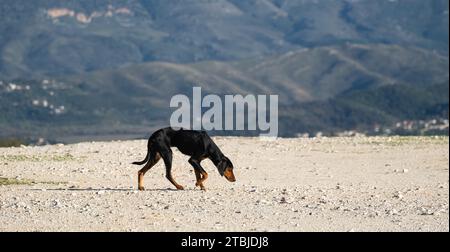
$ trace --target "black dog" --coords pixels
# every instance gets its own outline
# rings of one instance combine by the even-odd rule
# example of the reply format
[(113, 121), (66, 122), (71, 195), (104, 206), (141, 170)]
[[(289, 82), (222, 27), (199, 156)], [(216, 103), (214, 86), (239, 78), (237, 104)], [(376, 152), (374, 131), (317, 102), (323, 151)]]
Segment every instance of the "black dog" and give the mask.
[(189, 163), (193, 166), (196, 177), (196, 186), (200, 186), (201, 190), (206, 190), (202, 183), (207, 179), (208, 175), (199, 163), (204, 159), (209, 158), (217, 168), (220, 174), (225, 177), (228, 181), (232, 182), (236, 181), (233, 171), (233, 165), (229, 159), (224, 155), (205, 131), (186, 130), (182, 129), (176, 130), (169, 127), (158, 130), (152, 134), (148, 141), (147, 151), (147, 155), (143, 161), (139, 162), (132, 162), (136, 165), (146, 164), (138, 173), (138, 190), (144, 190), (143, 183), (143, 178), (146, 172), (162, 158), (166, 167), (166, 178), (179, 190), (185, 189), (175, 181), (171, 175), (172, 161), (172, 154), (171, 147), (176, 147), (184, 154), (190, 156)]

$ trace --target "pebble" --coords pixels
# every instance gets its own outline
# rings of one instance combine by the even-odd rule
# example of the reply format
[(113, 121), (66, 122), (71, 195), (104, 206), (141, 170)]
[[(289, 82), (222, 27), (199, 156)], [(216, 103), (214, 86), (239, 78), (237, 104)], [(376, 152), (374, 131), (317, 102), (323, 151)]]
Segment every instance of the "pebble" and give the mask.
[(61, 205), (60, 206), (60, 201), (57, 199), (56, 199), (52, 201), (52, 206), (55, 207), (60, 207)]
[(261, 200), (257, 200), (256, 203), (259, 204), (268, 204), (269, 202), (263, 199)]
[(328, 200), (326, 196), (322, 196), (319, 200), (320, 203), (324, 204), (328, 202)]
[(398, 192), (394, 194), (394, 197), (399, 199), (403, 199), (404, 196), (403, 195), (401, 192)]
[(290, 203), (285, 199), (287, 198), (283, 197), (280, 199), (280, 203), (282, 204), (287, 203)]
[(22, 202), (18, 202), (16, 205), (17, 207), (26, 208), (28, 207), (26, 203)]
[(398, 215), (398, 210), (394, 209), (389, 209), (391, 210), (388, 210), (387, 214), (388, 212), (388, 215)]
[(421, 209), (420, 207), (420, 215), (433, 215), (434, 213), (431, 209), (427, 209), (422, 207)]

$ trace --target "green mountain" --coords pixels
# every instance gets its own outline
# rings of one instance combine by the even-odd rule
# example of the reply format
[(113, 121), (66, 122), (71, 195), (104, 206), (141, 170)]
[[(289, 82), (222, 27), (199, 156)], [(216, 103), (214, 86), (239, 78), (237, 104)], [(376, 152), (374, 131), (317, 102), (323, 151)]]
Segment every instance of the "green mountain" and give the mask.
[[(83, 74), (45, 79), (38, 81), (12, 81), (21, 88), (11, 89), (11, 84), (5, 81), (0, 87), (0, 93), (2, 97), (0, 123), (10, 126), (10, 131), (4, 130), (7, 134), (53, 136), (57, 131), (59, 135), (93, 134), (144, 134), (151, 128), (167, 125), (172, 111), (168, 106), (172, 95), (181, 94), (191, 96), (193, 86), (201, 86), (204, 94), (278, 94), (280, 103), (280, 135), (291, 136), (301, 132), (336, 131), (347, 129), (367, 129), (376, 124), (391, 124), (399, 120), (426, 119), (436, 117), (448, 117), (448, 59), (438, 54), (421, 49), (384, 45), (347, 44), (342, 46), (305, 49), (271, 57), (229, 62), (212, 61), (188, 64), (182, 64), (155, 62), (133, 65), (114, 70), (104, 70)], [(18, 123), (20, 127), (12, 126), (10, 122)], [(64, 110), (56, 112), (62, 105)]]
[[(106, 138), (143, 136), (155, 128), (167, 125), (172, 111), (169, 107), (170, 98), (176, 94), (191, 94), (193, 86), (201, 86), (204, 94), (278, 94), (280, 104), (280, 136), (291, 136), (305, 132), (314, 134), (320, 131), (328, 134), (353, 129), (369, 132), (379, 125), (387, 128), (400, 121), (420, 121), (438, 118), (448, 121), (448, 104), (449, 62), (448, 55), (449, 33), (448, 0), (217, 0), (211, 1), (187, 0), (3, 0), (0, 4), (0, 138), (52, 139), (66, 141), (105, 136)], [(255, 132), (214, 132), (218, 134), (255, 134)]]
[(209, 1), (187, 0), (36, 0), (2, 0), (0, 7), (0, 79), (47, 77), (81, 73), (104, 69), (112, 69), (138, 63), (158, 61), (177, 63), (189, 63), (209, 60), (230, 61), (273, 55), (295, 50), (320, 46), (333, 46), (348, 43), (368, 44), (379, 43), (412, 46), (436, 51), (443, 55), (448, 55), (448, 0), (361, 0), (357, 1), (345, 0), (219, 0)]

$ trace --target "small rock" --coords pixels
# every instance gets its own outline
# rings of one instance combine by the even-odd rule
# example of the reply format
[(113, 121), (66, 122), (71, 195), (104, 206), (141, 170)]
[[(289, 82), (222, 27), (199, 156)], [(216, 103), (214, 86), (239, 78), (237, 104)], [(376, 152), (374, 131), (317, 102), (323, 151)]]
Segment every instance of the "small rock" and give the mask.
[(52, 201), (52, 206), (55, 207), (60, 207), (60, 201), (57, 199), (56, 199)]
[(324, 204), (328, 202), (328, 200), (326, 196), (322, 196), (319, 200), (320, 203)]
[(390, 211), (389, 209), (387, 213), (390, 215), (398, 215), (398, 211), (395, 209), (390, 209)]
[(408, 173), (410, 171), (407, 169), (403, 169), (402, 173), (403, 172), (404, 173)]
[(285, 197), (283, 197), (280, 199), (280, 203), (283, 204), (288, 203)]
[(261, 200), (257, 200), (256, 203), (259, 204), (268, 204), (268, 201), (267, 201), (263, 199)]
[(403, 194), (400, 192), (396, 192), (398, 193), (395, 193), (394, 197), (400, 199), (404, 198), (403, 197)]
[(22, 202), (18, 202), (17, 205), (17, 207), (26, 208), (28, 207), (26, 203)]
[(103, 190), (101, 190), (97, 192), (97, 195), (101, 195), (105, 194), (105, 191)]
[(427, 209), (422, 207), (420, 210), (420, 215), (433, 215), (434, 213), (431, 209)]

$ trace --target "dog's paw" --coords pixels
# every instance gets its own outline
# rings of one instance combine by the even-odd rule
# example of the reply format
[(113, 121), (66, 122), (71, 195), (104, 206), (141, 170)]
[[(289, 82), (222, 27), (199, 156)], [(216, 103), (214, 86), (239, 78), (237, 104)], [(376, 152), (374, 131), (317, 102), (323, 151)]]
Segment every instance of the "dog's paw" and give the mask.
[(196, 187), (200, 187), (201, 190), (206, 191), (205, 187), (202, 185), (204, 184), (198, 183), (195, 184)]
[(179, 185), (175, 187), (179, 190), (184, 190), (184, 187), (180, 185)]
[(139, 187), (138, 188), (139, 191), (144, 191), (145, 189), (145, 188), (141, 186)]

